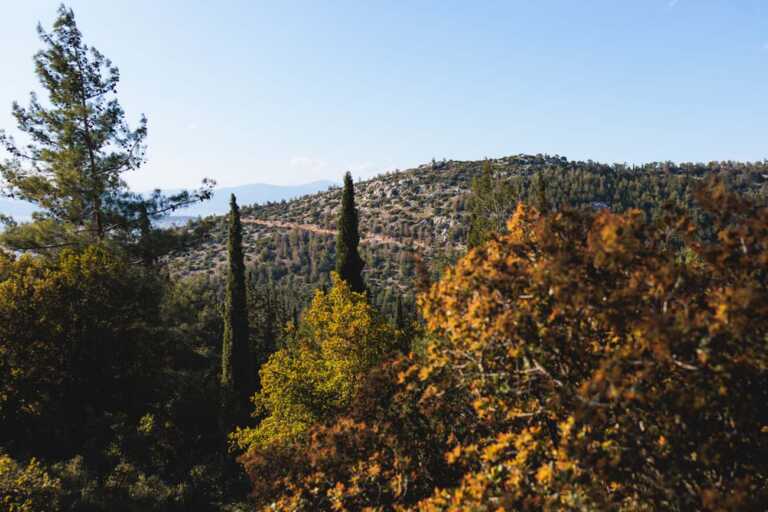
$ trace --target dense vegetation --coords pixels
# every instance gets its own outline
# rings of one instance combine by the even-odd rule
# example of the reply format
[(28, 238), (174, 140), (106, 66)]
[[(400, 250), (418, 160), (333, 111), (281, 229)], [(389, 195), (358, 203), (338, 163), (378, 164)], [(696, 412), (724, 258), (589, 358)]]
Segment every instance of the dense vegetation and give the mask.
[[(355, 200), (360, 213), (361, 255), (366, 263), (363, 274), (375, 305), (392, 315), (399, 295), (410, 310), (414, 302), (413, 285), (420, 259), (432, 279), (437, 278), (446, 265), (454, 263), (472, 242), (473, 232), (488, 227), (501, 231), (518, 201), (551, 209), (567, 207), (609, 208), (616, 213), (637, 207), (650, 218), (658, 217), (667, 203), (687, 211), (705, 228), (708, 224), (694, 198), (694, 190), (708, 178), (717, 176), (731, 189), (763, 203), (768, 195), (768, 163), (713, 162), (708, 164), (654, 163), (640, 166), (608, 165), (591, 162), (577, 162), (547, 155), (520, 155), (491, 160), (434, 162), (412, 170), (390, 173), (355, 184)], [(244, 207), (242, 212), (247, 265), (256, 284), (287, 289), (299, 305), (307, 305), (314, 289), (328, 283), (328, 274), (334, 267), (336, 246), (334, 241), (342, 194), (339, 188), (285, 202)], [(179, 231), (179, 238), (187, 237), (190, 241), (166, 258), (173, 275), (219, 275), (225, 262), (226, 224), (223, 218), (211, 217)], [(478, 226), (474, 219), (480, 218), (486, 226)]]
[(239, 208), (233, 195), (229, 216), (202, 220), (184, 229), (156, 230), (150, 220), (210, 194), (206, 187), (171, 198), (130, 193), (119, 174), (142, 165), (146, 124), (129, 131), (114, 93), (119, 73), (100, 53), (84, 45), (71, 11), (62, 7), (52, 33), (40, 32), (45, 49), (36, 56), (36, 69), (51, 102), (13, 110), (31, 145), (22, 149), (3, 133), (10, 157), (0, 167), (7, 191), (35, 202), (42, 210), (30, 223), (8, 222), (0, 255), (0, 508), (11, 511), (352, 510), (764, 510), (768, 505), (768, 210), (768, 163), (654, 164), (632, 167), (523, 155), (479, 162), (439, 162), (355, 184), (348, 173), (343, 187), (285, 203)]

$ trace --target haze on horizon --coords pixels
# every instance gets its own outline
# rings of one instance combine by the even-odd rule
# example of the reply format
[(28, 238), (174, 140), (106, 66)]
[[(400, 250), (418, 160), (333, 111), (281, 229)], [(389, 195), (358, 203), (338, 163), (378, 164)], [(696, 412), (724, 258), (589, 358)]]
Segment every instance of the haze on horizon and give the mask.
[[(66, 4), (73, 8), (87, 44), (97, 47), (121, 69), (118, 97), (132, 122), (144, 112), (149, 118), (148, 165), (127, 179), (135, 190), (195, 186), (206, 175), (225, 187), (249, 183), (297, 184), (324, 179), (337, 181), (346, 169), (361, 178), (397, 168), (409, 168), (434, 158), (475, 159), (521, 153), (547, 153), (608, 162), (761, 160), (767, 157), (768, 5), (758, 0), (727, 2), (680, 0), (650, 0), (642, 2), (455, 2), (386, 3), (332, 2), (256, 3), (243, 0), (195, 4), (141, 0), (125, 3), (72, 0)], [(38, 89), (31, 56), (42, 47), (35, 30), (38, 21), (49, 30), (59, 1), (20, 2), (5, 0), (0, 7), (0, 39), (6, 60), (0, 86), (0, 128), (16, 134), (10, 111), (12, 100), (25, 104), (30, 91)]]

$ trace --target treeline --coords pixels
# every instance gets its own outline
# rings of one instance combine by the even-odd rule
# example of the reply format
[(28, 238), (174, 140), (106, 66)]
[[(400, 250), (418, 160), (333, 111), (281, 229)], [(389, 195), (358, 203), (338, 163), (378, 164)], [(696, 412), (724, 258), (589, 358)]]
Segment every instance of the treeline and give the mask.
[(504, 230), (505, 223), (519, 202), (535, 205), (541, 211), (585, 207), (595, 209), (609, 209), (616, 212), (637, 209), (643, 211), (649, 220), (656, 219), (670, 208), (691, 213), (701, 229), (707, 229), (707, 216), (695, 200), (696, 192), (706, 180), (717, 179), (731, 190), (753, 199), (759, 204), (768, 204), (768, 162), (745, 163), (735, 162), (714, 162), (707, 164), (693, 164), (651, 163), (640, 166), (606, 165), (593, 162), (569, 162), (555, 159), (553, 163), (545, 165), (533, 172), (511, 173), (503, 166), (490, 161), (483, 162), (480, 174), (472, 179), (472, 193), (468, 198), (469, 219), (467, 237), (468, 245), (473, 246), (487, 239), (486, 233)]

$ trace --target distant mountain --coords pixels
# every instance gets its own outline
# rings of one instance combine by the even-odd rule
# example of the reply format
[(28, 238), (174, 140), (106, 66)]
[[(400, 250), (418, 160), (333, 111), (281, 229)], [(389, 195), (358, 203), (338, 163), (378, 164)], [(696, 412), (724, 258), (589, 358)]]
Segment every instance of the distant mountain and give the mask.
[[(304, 184), (291, 186), (272, 185), (260, 183), (214, 189), (214, 196), (208, 201), (185, 208), (176, 212), (178, 214), (164, 220), (163, 224), (178, 224), (194, 217), (223, 214), (228, 211), (230, 194), (235, 194), (239, 205), (243, 206), (258, 205), (292, 199), (326, 190), (336, 183), (326, 180), (322, 180)], [(37, 209), (31, 204), (24, 201), (4, 198), (0, 198), (0, 214), (8, 215), (19, 221), (29, 220), (32, 214)], [(179, 190), (168, 190), (167, 193), (175, 193)]]
[(229, 208), (230, 195), (234, 193), (240, 206), (261, 205), (270, 202), (276, 202), (293, 199), (306, 195), (323, 191), (337, 184), (327, 179), (299, 185), (286, 186), (257, 183), (232, 187), (215, 188), (213, 197), (209, 200), (202, 203), (196, 204), (177, 212), (179, 216), (192, 217), (223, 214), (227, 212)]

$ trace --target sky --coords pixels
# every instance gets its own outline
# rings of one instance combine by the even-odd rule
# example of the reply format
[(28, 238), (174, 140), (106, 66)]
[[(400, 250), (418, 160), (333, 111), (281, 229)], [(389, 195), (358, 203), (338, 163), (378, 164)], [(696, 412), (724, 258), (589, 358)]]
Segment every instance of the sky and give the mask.
[[(145, 113), (149, 121), (147, 165), (125, 177), (134, 189), (193, 187), (207, 176), (223, 187), (249, 183), (296, 184), (322, 179), (339, 181), (344, 170), (363, 178), (385, 171), (412, 167), (436, 158), (467, 160), (523, 153), (546, 153), (605, 162), (760, 160), (768, 157), (768, 3), (764, 0), (686, 0), (374, 1), (133, 0), (129, 1), (69, 0), (87, 44), (95, 46), (121, 69), (118, 98), (133, 124)], [(39, 90), (31, 58), (41, 47), (35, 28), (38, 22), (50, 29), (59, 2), (46, 0), (0, 0), (0, 128), (16, 132), (10, 111), (13, 100), (26, 103), (30, 91)]]

